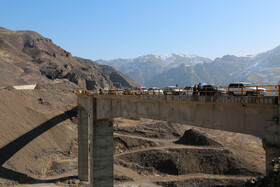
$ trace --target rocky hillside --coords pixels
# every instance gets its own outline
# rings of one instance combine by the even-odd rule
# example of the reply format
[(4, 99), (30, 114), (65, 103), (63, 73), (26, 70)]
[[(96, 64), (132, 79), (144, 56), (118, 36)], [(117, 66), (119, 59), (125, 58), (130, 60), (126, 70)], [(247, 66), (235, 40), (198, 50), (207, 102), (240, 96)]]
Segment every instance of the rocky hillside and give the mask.
[(277, 84), (280, 79), (280, 46), (272, 50), (255, 55), (243, 57), (239, 57), (231, 55), (226, 55), (221, 58), (216, 58), (213, 62), (209, 59), (196, 56), (174, 55), (175, 54), (159, 56), (152, 55), (144, 56), (133, 59), (120, 59), (109, 61), (105, 61), (99, 60), (98, 62), (111, 65), (119, 70), (129, 76), (134, 76), (133, 78), (147, 86), (152, 87), (152, 86), (163, 87), (177, 84), (182, 87), (189, 85), (193, 85), (199, 82), (203, 83), (227, 85), (231, 82), (240, 81), (246, 81), (258, 84)]
[[(93, 89), (106, 87), (110, 88), (120, 87), (124, 88), (139, 85), (137, 83), (113, 68), (106, 65), (101, 65), (89, 60), (76, 57), (72, 57), (70, 53), (56, 45), (49, 39), (45, 38), (36, 32), (28, 31), (11, 31), (0, 27), (0, 122), (0, 186), (14, 186), (18, 184), (49, 183), (55, 183), (61, 180), (76, 179), (77, 171), (77, 98), (73, 91), (80, 89)], [(23, 85), (25, 84), (37, 84), (36, 89), (32, 90), (18, 90), (12, 89), (11, 85)]]
[(139, 84), (113, 68), (105, 65), (98, 64), (90, 60), (74, 57), (72, 57), (71, 53), (54, 44), (51, 39), (45, 38), (36, 32), (30, 31), (12, 31), (0, 27), (0, 87), (5, 87), (10, 85), (33, 84), (39, 83), (44, 84), (48, 83), (49, 84), (54, 83), (59, 80), (67, 80), (72, 83), (73, 83), (78, 87), (85, 89), (112, 88), (121, 87), (123, 88), (136, 86)]

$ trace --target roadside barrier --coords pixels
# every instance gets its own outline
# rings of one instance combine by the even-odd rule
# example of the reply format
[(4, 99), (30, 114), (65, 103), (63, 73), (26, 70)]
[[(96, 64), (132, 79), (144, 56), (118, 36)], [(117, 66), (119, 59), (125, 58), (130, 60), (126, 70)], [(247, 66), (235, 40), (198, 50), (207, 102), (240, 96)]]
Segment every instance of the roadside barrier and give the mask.
[(163, 97), (167, 100), (167, 96), (171, 96), (173, 100), (175, 96), (176, 97), (181, 98), (187, 97), (185, 98), (193, 97), (197, 99), (200, 97), (205, 97), (206, 100), (208, 96), (209, 97), (214, 97), (217, 99), (221, 96), (227, 96), (229, 100), (231, 97), (240, 96), (242, 101), (246, 97), (255, 97), (258, 101), (259, 97), (268, 96), (278, 96), (278, 100), (280, 101), (280, 85), (260, 85), (256, 86), (252, 86), (240, 87), (226, 87), (222, 86), (216, 87), (211, 87), (196, 88), (190, 87), (186, 88), (166, 89), (167, 88), (161, 89), (144, 89), (140, 91), (139, 89), (135, 90), (131, 89), (123, 90), (119, 89), (115, 90), (105, 90), (85, 91), (79, 90), (81, 91), (76, 92), (76, 95), (82, 95), (80, 94), (91, 95), (110, 95), (114, 96), (115, 95), (119, 96), (126, 95), (131, 95), (144, 98), (145, 95), (147, 95), (148, 99), (153, 98), (159, 98)]

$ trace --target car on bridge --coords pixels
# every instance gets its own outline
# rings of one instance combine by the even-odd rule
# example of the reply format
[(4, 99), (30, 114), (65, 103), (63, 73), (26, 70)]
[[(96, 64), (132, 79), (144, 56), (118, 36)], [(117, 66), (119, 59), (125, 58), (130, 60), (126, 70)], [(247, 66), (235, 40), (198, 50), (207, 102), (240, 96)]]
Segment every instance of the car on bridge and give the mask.
[(180, 91), (179, 87), (175, 86), (167, 86), (169, 87), (165, 87), (164, 90), (164, 95), (179, 95), (179, 91)]
[(182, 91), (182, 95), (190, 96), (193, 95), (194, 89), (193, 91), (193, 86), (186, 86)]
[(124, 92), (125, 91), (119, 88), (116, 89), (109, 89), (107, 93), (109, 95), (123, 95)]
[(254, 85), (254, 84), (246, 82), (235, 82), (237, 83), (233, 83), (229, 84), (228, 90), (230, 95), (240, 95), (253, 96), (258, 94), (260, 96), (264, 96), (266, 92), (266, 89), (264, 88), (259, 87)]
[(219, 96), (224, 95), (228, 94), (227, 93), (226, 89), (221, 87), (217, 85), (203, 85), (203, 86), (199, 91), (201, 96), (202, 95), (214, 95), (218, 94)]
[(134, 91), (135, 95), (147, 95), (148, 93), (148, 89), (145, 87), (143, 87), (139, 88), (141, 87), (136, 87), (135, 89), (134, 87), (133, 93)]
[(135, 90), (131, 89), (124, 89), (123, 94), (124, 95), (133, 95), (135, 93), (133, 91)]
[(148, 91), (148, 95), (163, 95), (163, 91), (159, 88), (157, 87), (151, 87), (153, 88), (149, 88)]

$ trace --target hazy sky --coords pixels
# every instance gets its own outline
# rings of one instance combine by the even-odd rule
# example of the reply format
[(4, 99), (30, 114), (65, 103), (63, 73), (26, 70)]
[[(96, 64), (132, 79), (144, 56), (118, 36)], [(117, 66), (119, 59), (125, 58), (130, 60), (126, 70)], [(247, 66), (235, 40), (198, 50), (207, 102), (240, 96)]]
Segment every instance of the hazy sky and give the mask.
[(280, 45), (280, 0), (274, 0), (0, 0), (0, 26), (13, 30), (33, 30), (51, 39), (58, 45), (72, 53), (73, 55), (94, 60), (99, 59), (132, 58), (147, 54), (155, 54), (178, 53), (208, 57), (213, 59), (228, 54), (243, 56), (266, 51)]

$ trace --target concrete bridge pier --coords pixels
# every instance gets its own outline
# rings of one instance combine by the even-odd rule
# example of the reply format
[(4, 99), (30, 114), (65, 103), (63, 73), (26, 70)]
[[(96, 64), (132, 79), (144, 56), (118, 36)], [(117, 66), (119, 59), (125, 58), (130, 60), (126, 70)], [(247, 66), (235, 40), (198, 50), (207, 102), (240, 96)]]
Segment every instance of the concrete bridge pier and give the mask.
[(266, 172), (267, 174), (274, 169), (272, 164), (272, 160), (275, 160), (276, 158), (280, 157), (280, 145), (278, 144), (273, 144), (270, 142), (269, 142), (265, 139), (263, 139), (263, 146), (265, 150), (266, 162)]
[(83, 181), (90, 181), (90, 187), (97, 187), (101, 186), (108, 187), (113, 187), (114, 178), (113, 169), (114, 162), (113, 153), (113, 124), (112, 120), (108, 119), (97, 119), (97, 108), (96, 99), (92, 97), (82, 96), (78, 98), (79, 107), (78, 105), (78, 178)]
[(89, 119), (88, 113), (84, 108), (80, 107), (79, 106), (78, 113), (78, 157), (78, 178), (83, 181), (87, 181), (89, 180), (88, 161), (89, 148), (88, 146), (89, 144), (88, 139), (89, 141), (88, 126)]
[(90, 148), (91, 152), (90, 161), (90, 187), (98, 187), (100, 186), (105, 187), (114, 187), (114, 171), (113, 164), (114, 166), (113, 149), (113, 124), (112, 120), (108, 119), (103, 120), (94, 120), (91, 132), (92, 133), (91, 138), (91, 143)]
[(279, 157), (280, 157), (280, 106), (279, 104), (278, 116), (276, 115), (269, 121), (266, 122), (265, 127), (265, 137), (263, 140), (263, 148), (265, 149), (266, 157), (266, 172), (268, 175), (269, 171), (271, 171), (273, 170), (272, 161), (273, 160)]

